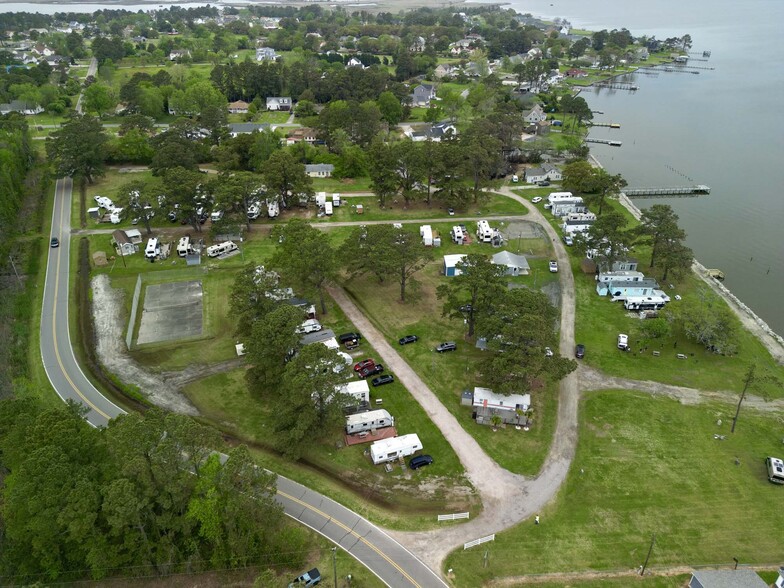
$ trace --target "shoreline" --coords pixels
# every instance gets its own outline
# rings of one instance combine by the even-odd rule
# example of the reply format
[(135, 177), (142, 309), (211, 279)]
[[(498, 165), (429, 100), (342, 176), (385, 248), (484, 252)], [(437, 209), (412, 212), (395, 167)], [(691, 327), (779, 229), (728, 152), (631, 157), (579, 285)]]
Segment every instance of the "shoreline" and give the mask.
[[(692, 264), (692, 272), (697, 276), (725, 301), (741, 322), (744, 327), (755, 335), (779, 364), (784, 364), (784, 338), (773, 330), (770, 326), (726, 287), (718, 281), (707, 276), (707, 269), (695, 258)], [(641, 210), (622, 192), (617, 200), (639, 221), (641, 216)], [(588, 159), (593, 166), (604, 169), (601, 163), (594, 154), (590, 152)]]

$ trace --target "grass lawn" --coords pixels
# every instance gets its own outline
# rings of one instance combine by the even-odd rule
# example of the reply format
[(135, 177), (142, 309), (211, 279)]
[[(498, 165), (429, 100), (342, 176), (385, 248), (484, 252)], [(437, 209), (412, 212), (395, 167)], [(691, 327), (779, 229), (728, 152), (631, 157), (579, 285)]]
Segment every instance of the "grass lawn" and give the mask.
[(637, 575), (614, 578), (588, 579), (582, 578), (571, 580), (566, 577), (557, 581), (551, 581), (535, 582), (528, 579), (524, 583), (516, 584), (504, 584), (508, 586), (530, 586), (536, 588), (625, 588), (631, 586), (639, 586), (643, 588), (682, 588), (687, 585), (691, 575), (685, 574), (670, 576), (650, 576), (646, 574), (644, 578)]
[(357, 178), (347, 178), (343, 179), (331, 178), (314, 178), (312, 183), (314, 192), (324, 191), (330, 193), (336, 193), (367, 192), (372, 191), (370, 184), (371, 180), (369, 176), (364, 176)]
[[(458, 321), (441, 317), (441, 302), (435, 298), (435, 287), (445, 279), (440, 274), (441, 261), (436, 260), (417, 275), (416, 279), (421, 283), (417, 298), (404, 304), (399, 303), (399, 287), (396, 283), (379, 284), (371, 278), (353, 280), (346, 288), (354, 300), (422, 378), (461, 424), (500, 465), (516, 473), (535, 474), (541, 466), (549, 446), (554, 428), (557, 399), (557, 383), (545, 383), (543, 388), (532, 392), (532, 402), (536, 424), (530, 431), (516, 430), (512, 427), (493, 432), (491, 427), (478, 425), (473, 421), (471, 408), (460, 406), (461, 392), (483, 384), (481, 377), (477, 372), (477, 362), (485, 356), (472, 343), (464, 342), (465, 327)], [(458, 341), (458, 349), (455, 353), (437, 354), (432, 350), (439, 342), (453, 340)], [(399, 347), (396, 340), (407, 334), (416, 334), (420, 339), (417, 343)], [(465, 253), (471, 248), (481, 250), (481, 245), (461, 246)], [(533, 275), (521, 278), (533, 282)], [(449, 247), (442, 247), (438, 252), (446, 251)]]
[[(746, 411), (734, 436), (728, 433), (733, 408), (727, 405), (684, 406), (670, 399), (622, 391), (607, 391), (589, 395), (581, 401), (579, 446), (570, 473), (556, 500), (541, 513), (542, 524), (535, 526), (529, 521), (497, 536), (486, 548), (491, 566), (481, 566), (485, 548), (451, 553), (444, 567), (454, 569), (457, 586), (479, 586), (493, 577), (570, 570), (635, 569), (644, 561), (653, 532), (657, 535), (650, 566), (731, 564), (734, 556), (744, 563), (778, 562), (781, 555), (780, 529), (784, 523), (784, 509), (780, 508), (783, 489), (768, 482), (763, 461), (765, 456), (781, 454), (781, 417)], [(716, 433), (728, 435), (725, 441), (713, 439)]]

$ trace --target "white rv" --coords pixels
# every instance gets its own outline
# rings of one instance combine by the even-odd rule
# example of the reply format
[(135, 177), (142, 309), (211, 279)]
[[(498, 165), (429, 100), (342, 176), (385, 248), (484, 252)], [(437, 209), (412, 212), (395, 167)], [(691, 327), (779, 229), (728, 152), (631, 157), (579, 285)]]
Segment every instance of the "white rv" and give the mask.
[(325, 214), (330, 217), (333, 213), (333, 206), (332, 202), (331, 202), (326, 201), (324, 205)]
[(354, 434), (381, 428), (394, 426), (394, 418), (385, 410), (375, 410), (367, 412), (346, 416), (346, 434)]
[(415, 433), (406, 435), (380, 440), (373, 443), (370, 448), (371, 457), (374, 464), (379, 464), (394, 461), (402, 457), (406, 457), (415, 453), (415, 452), (423, 449), (422, 443)]
[(461, 227), (459, 226), (454, 226), (450, 232), (451, 238), (452, 236), (452, 240), (455, 244), (462, 245), (464, 242), (465, 236)]
[(231, 241), (227, 241), (222, 243), (213, 245), (207, 248), (207, 255), (210, 257), (216, 257), (238, 250), (238, 246)]
[(267, 201), (268, 217), (271, 218), (276, 218), (279, 214), (279, 205), (277, 199), (272, 199)]
[(150, 238), (146, 246), (145, 251), (145, 257), (149, 259), (153, 259), (160, 254), (160, 249), (159, 244), (157, 238)]
[(333, 193), (332, 198), (332, 203), (334, 207), (339, 207), (341, 204), (341, 198), (339, 193)]
[(315, 198), (317, 207), (321, 208), (325, 206), (326, 200), (326, 192), (316, 192)]
[(350, 381), (342, 386), (336, 386), (336, 391), (349, 396), (359, 402), (369, 402), (369, 386), (367, 380)]
[(488, 221), (484, 220), (480, 220), (477, 224), (477, 237), (481, 242), (488, 243), (492, 241), (493, 235), (493, 231), (490, 226)]
[(420, 227), (420, 235), (423, 241), (423, 245), (428, 247), (433, 246), (433, 234), (432, 229), (430, 225), (424, 225)]
[(185, 257), (188, 253), (190, 249), (190, 240), (189, 236), (184, 236), (179, 239), (177, 247), (177, 252), (180, 257)]

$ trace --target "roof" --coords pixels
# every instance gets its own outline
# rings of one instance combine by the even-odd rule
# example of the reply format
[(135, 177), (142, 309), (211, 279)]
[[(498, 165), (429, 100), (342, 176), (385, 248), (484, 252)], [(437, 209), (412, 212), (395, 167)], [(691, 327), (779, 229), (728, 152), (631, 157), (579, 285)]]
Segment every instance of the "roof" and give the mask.
[(229, 129), (230, 133), (238, 134), (245, 133), (251, 133), (255, 131), (260, 131), (265, 130), (269, 128), (269, 124), (263, 123), (229, 123)]
[(248, 108), (249, 104), (246, 102), (242, 100), (237, 100), (239, 101), (232, 102), (228, 104), (229, 109), (230, 108)]
[(137, 229), (126, 229), (124, 232), (129, 239), (133, 239), (136, 238), (141, 239), (142, 236), (140, 231)]
[(601, 284), (605, 284), (608, 289), (619, 288), (658, 288), (658, 284), (655, 279), (649, 278), (643, 278), (645, 279), (634, 281), (622, 281), (612, 280), (605, 282), (600, 282)]
[(700, 585), (704, 588), (767, 588), (767, 585), (754, 570), (746, 569), (738, 569), (736, 570), (702, 570), (693, 572), (693, 578), (699, 581)]
[(291, 102), (291, 97), (281, 97), (277, 96), (275, 97), (267, 97), (266, 100), (266, 104), (268, 104), (276, 102), (283, 104), (290, 104)]
[(511, 253), (507, 251), (502, 251), (492, 256), (492, 263), (496, 265), (504, 265), (508, 267), (513, 267), (531, 269), (526, 259), (524, 256)]
[(118, 229), (112, 232), (112, 236), (116, 243), (120, 245), (126, 244), (130, 244), (130, 241), (125, 231)]
[(334, 164), (306, 164), (305, 167), (306, 172), (310, 173), (311, 172), (330, 172), (330, 173), (334, 171)]
[(465, 258), (465, 254), (450, 254), (448, 255), (444, 255), (444, 264), (449, 267), (454, 267)]
[(536, 167), (538, 168), (530, 168), (526, 170), (526, 177), (533, 176), (542, 176), (547, 174), (547, 173), (544, 169), (540, 168)]
[(526, 394), (522, 395), (518, 394), (505, 395), (494, 393), (491, 389), (480, 387), (475, 387), (473, 394), (473, 406), (485, 406), (498, 409), (507, 410), (514, 410), (519, 406), (525, 407), (523, 410), (527, 409), (530, 405), (531, 401), (530, 394)]

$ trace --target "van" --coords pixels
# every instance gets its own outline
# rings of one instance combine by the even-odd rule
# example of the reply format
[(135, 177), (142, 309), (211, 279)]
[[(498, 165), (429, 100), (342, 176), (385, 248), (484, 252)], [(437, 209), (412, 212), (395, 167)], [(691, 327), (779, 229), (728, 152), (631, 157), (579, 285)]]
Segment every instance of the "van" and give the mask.
[(765, 461), (767, 469), (768, 477), (769, 481), (776, 484), (784, 484), (784, 461), (778, 458), (772, 457), (767, 457)]
[(190, 240), (189, 236), (184, 236), (179, 239), (177, 247), (177, 252), (180, 257), (185, 257), (188, 253), (190, 249)]
[(157, 238), (150, 238), (146, 246), (145, 251), (145, 257), (149, 259), (153, 259), (160, 254), (160, 250)]
[(511, 181), (514, 183), (518, 183), (519, 181), (519, 177), (517, 175), (513, 175)]

